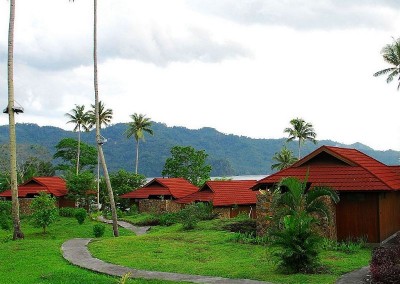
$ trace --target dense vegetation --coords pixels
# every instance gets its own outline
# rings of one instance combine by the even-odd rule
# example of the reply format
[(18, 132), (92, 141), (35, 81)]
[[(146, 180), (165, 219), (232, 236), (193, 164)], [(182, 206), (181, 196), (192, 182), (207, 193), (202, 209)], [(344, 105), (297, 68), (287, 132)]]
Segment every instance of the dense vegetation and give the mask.
[[(208, 155), (209, 162), (213, 168), (211, 176), (223, 176), (253, 174), (267, 174), (271, 173), (272, 158), (282, 147), (287, 139), (254, 139), (242, 136), (223, 134), (212, 128), (204, 128), (197, 130), (192, 130), (182, 127), (169, 127), (161, 123), (153, 123), (152, 128), (154, 132), (154, 136), (149, 135), (141, 146), (139, 162), (140, 166), (139, 173), (149, 177), (160, 176), (166, 160), (170, 155), (171, 148), (176, 145), (191, 146), (198, 150), (205, 150)], [(114, 172), (120, 169), (124, 169), (130, 172), (134, 171), (135, 151), (135, 142), (131, 139), (127, 139), (124, 133), (128, 126), (122, 122), (103, 129), (102, 135), (109, 140), (104, 146), (105, 153), (110, 172)], [(63, 138), (70, 137), (76, 139), (76, 133), (51, 126), (40, 127), (35, 124), (17, 124), (16, 128), (19, 145), (24, 145), (18, 155), (24, 155), (23, 152), (30, 151), (33, 145), (39, 145), (45, 147), (49, 152), (50, 156), (55, 153), (55, 146)], [(384, 163), (391, 165), (398, 164), (399, 153), (391, 150), (387, 151), (376, 151), (360, 143), (348, 146), (358, 149)], [(302, 155), (306, 155), (321, 145), (347, 146), (343, 144), (328, 140), (320, 141), (315, 145), (307, 142), (302, 149)], [(8, 126), (0, 126), (0, 145), (8, 143)], [(94, 131), (82, 134), (82, 141), (94, 145)], [(294, 152), (298, 151), (296, 142), (288, 143), (288, 148)]]

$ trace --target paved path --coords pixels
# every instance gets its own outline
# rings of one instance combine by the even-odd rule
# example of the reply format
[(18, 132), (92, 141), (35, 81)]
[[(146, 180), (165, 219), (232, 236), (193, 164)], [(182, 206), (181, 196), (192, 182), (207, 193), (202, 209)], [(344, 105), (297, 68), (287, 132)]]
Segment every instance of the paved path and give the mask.
[[(139, 227), (135, 226), (130, 223), (123, 221), (118, 221), (118, 225), (124, 228), (134, 232), (137, 235), (143, 235), (147, 233), (147, 232), (151, 227), (148, 226), (144, 227)], [(112, 220), (106, 219), (102, 216), (100, 216), (99, 215), (98, 220), (105, 223), (112, 224)]]
[(140, 270), (130, 268), (105, 262), (92, 256), (88, 250), (87, 245), (92, 239), (78, 239), (67, 240), (62, 246), (63, 257), (74, 265), (94, 271), (115, 276), (121, 276), (127, 273), (131, 272), (131, 278), (153, 279), (177, 281), (184, 281), (196, 283), (207, 283), (230, 284), (271, 284), (273, 283), (244, 279), (231, 279), (219, 277), (192, 275), (176, 273), (160, 272)]
[(370, 271), (369, 266), (367, 266), (360, 269), (347, 273), (340, 277), (336, 282), (336, 284), (361, 284), (366, 283), (365, 280)]

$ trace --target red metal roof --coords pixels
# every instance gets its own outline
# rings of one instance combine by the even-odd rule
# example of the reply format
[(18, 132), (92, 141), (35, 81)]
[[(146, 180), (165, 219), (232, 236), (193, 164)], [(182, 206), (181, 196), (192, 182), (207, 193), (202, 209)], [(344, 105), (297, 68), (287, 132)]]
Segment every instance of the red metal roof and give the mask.
[(300, 179), (304, 179), (308, 171), (308, 181), (315, 185), (322, 185), (329, 186), (339, 191), (368, 190), (400, 190), (400, 177), (399, 170), (394, 167), (388, 166), (361, 152), (355, 149), (343, 148), (328, 146), (322, 146), (294, 164), (290, 167), (260, 180), (254, 188), (259, 188), (265, 184), (270, 185), (278, 182), (285, 177), (296, 177)]
[(250, 204), (256, 204), (256, 196), (257, 192), (251, 190), (250, 188), (256, 184), (256, 180), (233, 180), (229, 181), (209, 181), (204, 184), (199, 191), (185, 197), (179, 199), (175, 202), (180, 203), (187, 204), (198, 201), (203, 201), (212, 202), (214, 206), (226, 206)]
[(198, 191), (198, 187), (195, 186), (185, 179), (183, 178), (155, 178), (141, 188), (125, 194), (119, 197), (128, 198), (147, 199), (150, 195), (155, 196), (165, 196), (169, 195), (176, 199), (183, 197)]
[[(59, 177), (35, 177), (21, 185), (18, 186), (18, 197), (25, 197), (29, 194), (31, 195), (35, 195), (43, 191), (51, 194), (57, 197), (65, 196), (67, 193), (66, 184), (65, 180)], [(11, 190), (7, 190), (1, 193), (0, 192), (0, 197), (11, 197)]]

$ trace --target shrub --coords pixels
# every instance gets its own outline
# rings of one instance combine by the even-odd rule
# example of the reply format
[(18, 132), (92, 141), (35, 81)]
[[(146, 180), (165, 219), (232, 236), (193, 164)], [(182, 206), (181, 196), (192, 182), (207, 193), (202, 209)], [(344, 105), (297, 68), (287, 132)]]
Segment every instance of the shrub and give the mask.
[(85, 209), (81, 208), (75, 210), (75, 217), (77, 220), (79, 224), (83, 224), (87, 216), (87, 213)]
[(221, 227), (225, 230), (232, 232), (247, 234), (256, 235), (256, 221), (252, 219), (241, 219), (237, 220), (234, 220), (233, 223), (229, 223)]
[(12, 226), (11, 212), (12, 208), (11, 202), (7, 201), (0, 201), (0, 228), (4, 230), (10, 230)]
[(400, 283), (400, 246), (396, 245), (397, 246), (385, 247), (378, 247), (373, 250), (372, 255), (372, 259), (370, 264), (370, 268), (372, 276), (372, 280), (376, 283), (386, 284), (386, 283), (390, 284), (395, 283)]
[(66, 217), (74, 217), (75, 215), (75, 208), (69, 207), (61, 207), (63, 208), (59, 208), (59, 216)]
[(166, 213), (158, 216), (159, 224), (162, 226), (170, 226), (179, 222), (179, 217), (177, 213)]
[(200, 220), (197, 210), (198, 207), (194, 204), (190, 204), (183, 209), (178, 213), (179, 215), (179, 219), (183, 226), (183, 229), (186, 230), (194, 229)]
[(213, 212), (213, 205), (210, 203), (206, 203), (200, 202), (195, 204), (196, 208), (196, 213), (197, 217), (201, 220), (211, 220), (216, 218), (217, 216), (218, 218), (218, 214), (214, 213)]
[(312, 231), (312, 224), (315, 220), (305, 213), (300, 215), (290, 215), (285, 217), (283, 227), (282, 229), (272, 233), (272, 245), (277, 249), (274, 254), (278, 259), (278, 269), (286, 273), (312, 273), (316, 271), (318, 264), (318, 246), (320, 242), (320, 238)]
[(105, 225), (103, 224), (95, 224), (93, 227), (93, 233), (96, 238), (102, 237), (104, 235), (105, 229)]
[(233, 235), (230, 239), (231, 241), (239, 243), (248, 244), (263, 245), (268, 243), (269, 242), (269, 238), (267, 237), (259, 237), (253, 234), (249, 233), (241, 233), (240, 232), (233, 234)]
[(40, 192), (38, 196), (34, 198), (30, 206), (33, 212), (32, 215), (32, 219), (34, 226), (43, 228), (43, 233), (45, 233), (48, 226), (56, 220), (57, 214), (57, 209), (55, 205), (56, 199), (50, 195), (44, 192)]
[(149, 216), (149, 217), (139, 221), (134, 222), (134, 225), (139, 226), (156, 226), (160, 225), (160, 219), (158, 217), (154, 216)]
[(99, 218), (102, 214), (102, 213), (101, 211), (97, 211), (95, 212), (91, 212), (89, 215), (90, 219), (93, 221), (94, 221), (98, 220), (98, 216)]

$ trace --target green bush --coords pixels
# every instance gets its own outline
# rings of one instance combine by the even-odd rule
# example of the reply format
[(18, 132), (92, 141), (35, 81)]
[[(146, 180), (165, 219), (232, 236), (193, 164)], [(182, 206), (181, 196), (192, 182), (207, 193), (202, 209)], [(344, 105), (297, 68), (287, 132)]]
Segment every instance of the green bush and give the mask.
[(63, 208), (59, 208), (59, 216), (66, 217), (74, 217), (75, 215), (75, 208), (69, 207), (61, 207)]
[(81, 208), (75, 210), (75, 217), (77, 220), (79, 224), (83, 224), (87, 216), (87, 213), (85, 209)]
[(179, 222), (179, 217), (177, 213), (166, 213), (158, 216), (159, 224), (162, 226), (170, 226)]
[(246, 244), (263, 245), (269, 243), (269, 238), (267, 237), (259, 237), (253, 234), (249, 233), (239, 233), (241, 232), (233, 234), (230, 240), (234, 242)]
[(38, 196), (35, 197), (31, 203), (30, 207), (32, 210), (32, 221), (34, 226), (43, 228), (43, 233), (45, 233), (48, 226), (56, 220), (57, 216), (57, 209), (55, 205), (56, 199), (49, 194), (44, 192), (40, 192)]
[(227, 231), (233, 232), (246, 234), (250, 234), (254, 236), (256, 235), (256, 221), (252, 219), (233, 219), (232, 222), (225, 225), (221, 228)]
[(196, 204), (191, 204), (182, 209), (179, 213), (179, 219), (181, 224), (182, 222), (183, 229), (186, 230), (194, 229), (200, 220), (198, 213)]
[(95, 224), (93, 227), (93, 233), (96, 238), (102, 237), (104, 235), (105, 229), (105, 225), (103, 224)]
[(10, 230), (12, 227), (12, 223), (11, 214), (12, 206), (10, 201), (0, 201), (0, 228), (4, 230)]
[(212, 203), (206, 203), (200, 202), (195, 204), (196, 208), (196, 213), (197, 217), (201, 220), (210, 220), (214, 219), (218, 217), (218, 214), (214, 213), (213, 212), (213, 207)]

